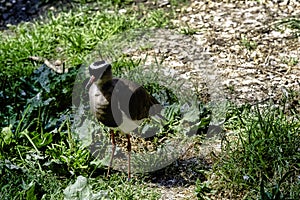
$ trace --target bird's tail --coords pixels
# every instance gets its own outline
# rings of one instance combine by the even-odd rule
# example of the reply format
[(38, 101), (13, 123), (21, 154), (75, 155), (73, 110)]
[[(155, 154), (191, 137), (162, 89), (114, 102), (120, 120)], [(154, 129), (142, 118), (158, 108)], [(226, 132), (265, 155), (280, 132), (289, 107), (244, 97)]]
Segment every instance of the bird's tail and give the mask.
[(150, 107), (149, 114), (150, 117), (153, 118), (160, 120), (166, 121), (166, 119), (161, 113), (162, 109), (163, 111), (163, 106), (160, 104), (154, 104), (154, 105)]

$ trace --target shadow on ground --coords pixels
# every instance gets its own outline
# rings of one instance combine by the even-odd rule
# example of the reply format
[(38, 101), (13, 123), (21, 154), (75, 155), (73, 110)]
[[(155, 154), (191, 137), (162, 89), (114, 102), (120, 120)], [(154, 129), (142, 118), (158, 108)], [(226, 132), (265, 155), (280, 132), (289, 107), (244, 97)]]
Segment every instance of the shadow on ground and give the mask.
[(72, 0), (56, 0), (52, 1), (42, 0), (11, 0), (5, 1), (1, 0), (0, 3), (0, 30), (4, 30), (7, 29), (7, 25), (9, 24), (16, 25), (22, 22), (32, 21), (42, 15), (46, 15), (50, 10), (53, 11), (58, 11), (58, 12), (63, 9), (67, 9), (71, 7), (72, 6), (71, 1)]
[(169, 187), (186, 186), (195, 185), (195, 181), (196, 182), (198, 178), (201, 182), (206, 180), (206, 178), (204, 174), (204, 171), (208, 171), (211, 167), (211, 163), (208, 163), (208, 161), (202, 158), (197, 157), (194, 157), (186, 159), (181, 159), (177, 160), (170, 165), (160, 170), (153, 172), (149, 173), (146, 179), (145, 180), (161, 186)]

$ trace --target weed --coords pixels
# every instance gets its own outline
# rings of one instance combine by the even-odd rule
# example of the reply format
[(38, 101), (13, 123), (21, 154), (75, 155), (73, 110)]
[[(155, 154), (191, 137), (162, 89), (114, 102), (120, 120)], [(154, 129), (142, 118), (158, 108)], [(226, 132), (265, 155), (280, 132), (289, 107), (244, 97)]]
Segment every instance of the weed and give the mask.
[(254, 41), (252, 41), (246, 38), (243, 38), (241, 41), (241, 45), (245, 47), (247, 50), (252, 51), (250, 50), (255, 50), (257, 46), (257, 43)]
[(295, 37), (299, 37), (300, 33), (300, 19), (298, 18), (290, 18), (282, 20), (275, 24), (275, 28), (281, 31), (283, 31), (287, 28), (294, 30), (293, 31), (293, 33), (292, 33)]
[(210, 183), (208, 182), (203, 182), (205, 183), (202, 182), (198, 179), (196, 182), (196, 186), (195, 191), (197, 195), (198, 199), (199, 200), (203, 200), (208, 199), (207, 194), (208, 193), (212, 193), (213, 191), (211, 187), (210, 188)]
[(297, 65), (299, 61), (298, 58), (294, 57), (285, 57), (287, 58), (282, 58), (283, 63), (287, 64), (289, 66), (293, 66)]
[(181, 33), (185, 35), (192, 35), (198, 32), (198, 29), (197, 29), (190, 27), (186, 22), (186, 26), (185, 27), (181, 27), (180, 32)]

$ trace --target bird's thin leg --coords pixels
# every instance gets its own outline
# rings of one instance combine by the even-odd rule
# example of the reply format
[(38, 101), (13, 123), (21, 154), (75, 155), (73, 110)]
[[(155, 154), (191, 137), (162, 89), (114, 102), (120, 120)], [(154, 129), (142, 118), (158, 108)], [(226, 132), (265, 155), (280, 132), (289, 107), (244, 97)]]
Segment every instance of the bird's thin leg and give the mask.
[(127, 144), (128, 156), (128, 182), (130, 180), (131, 176), (131, 169), (130, 165), (131, 151), (131, 147), (130, 136), (131, 138), (130, 134), (126, 134), (128, 142)]
[(110, 169), (112, 165), (114, 155), (116, 146), (114, 131), (112, 130), (110, 130), (110, 136), (112, 144), (112, 152), (109, 164), (107, 173), (107, 177), (109, 177), (110, 173)]

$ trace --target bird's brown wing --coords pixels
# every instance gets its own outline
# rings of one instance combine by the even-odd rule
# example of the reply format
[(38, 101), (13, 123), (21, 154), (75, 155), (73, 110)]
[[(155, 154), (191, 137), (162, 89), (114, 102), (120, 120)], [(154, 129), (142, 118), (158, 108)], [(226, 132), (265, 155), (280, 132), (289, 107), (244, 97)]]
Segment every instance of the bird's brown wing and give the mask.
[(146, 91), (146, 89), (139, 85), (135, 83), (128, 80), (122, 79), (113, 79), (114, 84), (115, 86), (113, 94), (113, 96), (116, 95), (119, 102), (120, 109), (129, 117), (133, 120), (140, 120), (149, 117), (149, 115), (155, 115), (155, 114), (160, 112), (161, 108), (161, 106), (157, 100)]

